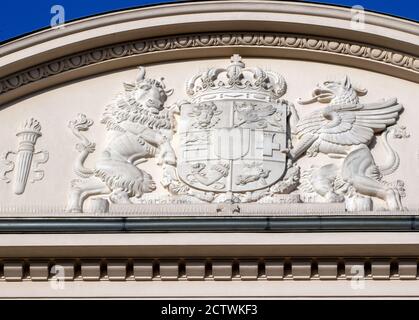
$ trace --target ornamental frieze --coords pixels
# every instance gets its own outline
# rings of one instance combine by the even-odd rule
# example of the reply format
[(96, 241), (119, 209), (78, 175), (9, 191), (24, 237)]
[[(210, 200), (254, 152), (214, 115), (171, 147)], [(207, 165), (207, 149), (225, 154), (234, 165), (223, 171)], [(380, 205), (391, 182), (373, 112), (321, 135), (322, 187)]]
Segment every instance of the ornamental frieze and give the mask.
[(7, 75), (0, 79), (0, 94), (4, 94), (40, 80), (85, 67), (94, 65), (104, 62), (122, 58), (140, 56), (145, 54), (174, 51), (180, 49), (188, 49), (224, 47), (234, 47), (238, 49), (242, 46), (264, 48), (283, 48), (335, 54), (356, 59), (366, 60), (372, 63), (383, 63), (415, 73), (419, 72), (419, 57), (406, 54), (402, 52), (361, 43), (340, 40), (332, 38), (328, 39), (313, 36), (309, 37), (295, 34), (261, 33), (254, 33), (242, 32), (240, 33), (225, 33), (191, 34), (179, 36), (163, 37), (132, 41), (98, 48), (73, 54), (38, 65), (22, 71)]

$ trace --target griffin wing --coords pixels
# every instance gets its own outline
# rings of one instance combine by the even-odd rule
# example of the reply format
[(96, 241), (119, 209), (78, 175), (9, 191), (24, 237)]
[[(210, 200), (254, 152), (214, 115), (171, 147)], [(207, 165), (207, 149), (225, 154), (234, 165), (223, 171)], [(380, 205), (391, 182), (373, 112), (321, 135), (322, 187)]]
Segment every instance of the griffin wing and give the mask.
[(379, 133), (387, 128), (385, 127), (395, 124), (400, 112), (404, 107), (397, 103), (397, 99), (394, 98), (376, 103), (366, 104), (345, 104), (329, 106), (321, 110), (315, 111), (307, 117), (299, 121), (297, 125), (297, 134), (300, 139), (306, 139), (310, 136), (310, 140), (314, 140), (318, 143), (325, 143), (334, 145), (349, 146), (363, 144), (369, 144), (375, 133)]

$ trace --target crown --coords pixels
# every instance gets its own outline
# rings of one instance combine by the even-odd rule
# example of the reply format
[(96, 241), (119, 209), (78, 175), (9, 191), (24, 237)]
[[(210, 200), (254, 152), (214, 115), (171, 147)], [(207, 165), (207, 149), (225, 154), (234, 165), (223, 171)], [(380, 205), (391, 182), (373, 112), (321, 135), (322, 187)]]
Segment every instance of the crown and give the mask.
[(279, 98), (286, 93), (286, 83), (284, 78), (280, 75), (274, 72), (264, 70), (258, 67), (254, 68), (245, 68), (245, 65), (240, 55), (235, 54), (231, 57), (231, 61), (227, 68), (211, 68), (202, 73), (195, 76), (188, 81), (186, 91), (194, 100), (207, 100), (212, 99), (208, 96), (214, 96), (215, 92), (220, 97), (233, 97), (235, 93), (245, 93), (249, 98), (252, 97), (258, 100), (264, 100), (271, 101)]

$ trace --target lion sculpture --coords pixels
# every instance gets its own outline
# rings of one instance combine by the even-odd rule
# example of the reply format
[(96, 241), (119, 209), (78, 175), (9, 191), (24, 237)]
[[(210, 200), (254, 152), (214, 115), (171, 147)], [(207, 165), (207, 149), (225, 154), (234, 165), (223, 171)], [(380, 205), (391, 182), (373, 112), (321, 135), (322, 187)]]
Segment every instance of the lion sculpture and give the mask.
[(93, 169), (83, 166), (87, 156), (95, 150), (95, 145), (88, 140), (80, 131), (86, 131), (93, 122), (80, 114), (78, 120), (70, 122), (70, 127), (75, 135), (82, 141), (76, 146), (80, 154), (75, 163), (74, 170), (82, 179), (73, 180), (67, 207), (67, 212), (83, 212), (83, 202), (89, 197), (96, 195), (109, 195), (110, 203), (123, 204), (131, 203), (130, 197), (139, 197), (156, 189), (156, 185), (151, 175), (136, 166), (150, 158), (157, 158), (159, 164), (176, 165), (176, 157), (170, 143), (173, 132), (174, 122), (172, 112), (163, 106), (172, 90), (166, 90), (163, 81), (145, 78), (145, 68), (139, 67), (139, 75), (134, 83), (124, 83), (125, 90), (120, 94), (106, 107), (100, 122), (106, 126), (107, 134), (105, 140), (105, 145)]

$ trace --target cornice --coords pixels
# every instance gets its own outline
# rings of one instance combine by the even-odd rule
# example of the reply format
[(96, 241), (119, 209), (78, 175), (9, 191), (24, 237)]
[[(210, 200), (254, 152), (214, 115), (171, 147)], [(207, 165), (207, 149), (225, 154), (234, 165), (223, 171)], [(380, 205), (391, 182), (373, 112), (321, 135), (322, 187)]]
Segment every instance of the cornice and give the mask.
[(30, 259), (43, 258), (62, 258), (75, 257), (79, 258), (100, 257), (112, 257), (116, 258), (139, 257), (146, 259), (158, 257), (164, 258), (195, 257), (281, 257), (325, 257), (338, 256), (355, 257), (359, 256), (370, 257), (378, 256), (387, 257), (407, 256), (418, 257), (419, 249), (419, 235), (415, 232), (388, 232), (382, 231), (360, 232), (350, 232), (338, 231), (325, 233), (321, 232), (267, 232), (263, 233), (247, 232), (197, 232), (179, 232), (117, 233), (100, 233), (96, 232), (84, 233), (74, 232), (67, 234), (62, 234), (55, 232), (45, 232), (41, 234), (2, 234), (0, 241), (0, 259), (26, 258)]
[[(103, 71), (103, 63), (109, 63), (113, 61), (120, 67), (121, 60), (125, 59), (124, 67), (137, 64), (139, 59), (146, 62), (168, 61), (187, 58), (186, 52), (190, 52), (192, 58), (202, 58), (214, 56), (209, 50), (219, 49), (215, 56), (223, 54), (223, 49), (228, 49), (251, 56), (266, 56), (303, 59), (344, 64), (369, 69), (413, 81), (419, 82), (419, 57), (376, 46), (330, 38), (325, 38), (292, 34), (286, 34), (251, 32), (225, 32), (220, 33), (190, 34), (131, 41), (92, 49), (62, 57), (12, 74), (0, 79), (0, 102), (4, 103), (20, 95), (19, 89), (29, 88), (22, 93), (28, 93), (34, 90), (73, 79), (80, 75), (73, 71), (90, 69), (86, 72), (90, 75)], [(60, 75), (65, 75), (72, 72), (69, 79), (66, 75), (60, 79)], [(245, 51), (250, 48), (255, 51)], [(317, 54), (324, 54), (323, 58)]]
[(118, 258), (107, 256), (84, 258), (70, 257), (62, 259), (51, 256), (39, 259), (1, 259), (0, 264), (0, 298), (93, 298), (160, 298), (164, 297), (177, 298), (219, 297), (262, 298), (270, 297), (293, 298), (297, 297), (318, 298), (337, 297), (341, 298), (394, 297), (415, 298), (419, 296), (417, 271), (418, 263), (416, 257), (383, 256), (365, 257), (330, 256), (326, 258), (307, 256), (303, 257), (261, 256), (250, 258), (235, 255), (235, 258), (214, 256), (208, 257), (162, 257), (144, 258), (135, 256)]
[(378, 72), (419, 83), (418, 69), (419, 23), (365, 11), (365, 22), (362, 29), (351, 29), (352, 9), (318, 4), (281, 1), (234, 0), (229, 1), (208, 1), (159, 5), (109, 13), (67, 23), (63, 28), (46, 29), (0, 45), (0, 100), (1, 104), (58, 84), (96, 74), (147, 63), (175, 61), (181, 59), (199, 59), (217, 57), (238, 53), (245, 56), (298, 59), (346, 65)]
[[(347, 21), (351, 21), (351, 12), (349, 8), (320, 4), (283, 1), (235, 0), (213, 1), (202, 1), (161, 5), (125, 10), (118, 11), (106, 14), (94, 16), (74, 21), (67, 23), (64, 29), (45, 29), (6, 43), (0, 47), (0, 56), (43, 42), (95, 28), (139, 20), (175, 16), (180, 15), (239, 12), (262, 13), (295, 14), (299, 15), (338, 19)], [(394, 30), (410, 34), (414, 36), (419, 36), (419, 26), (415, 22), (382, 14), (365, 11), (365, 23), (373, 26), (390, 28)]]
[(104, 233), (179, 232), (250, 232), (259, 233), (282, 232), (304, 232), (308, 231), (329, 233), (336, 231), (348, 232), (363, 231), (381, 231), (417, 233), (419, 229), (419, 219), (413, 215), (408, 216), (390, 215), (369, 215), (362, 212), (358, 215), (310, 216), (247, 216), (235, 217), (231, 216), (207, 217), (200, 216), (190, 217), (185, 216), (171, 217), (151, 216), (138, 218), (126, 216), (72, 217), (65, 216), (55, 217), (32, 217), (4, 218), (0, 219), (0, 234), (17, 233), (43, 233), (47, 232), (59, 234), (72, 233), (76, 232), (86, 234), (91, 232)]

